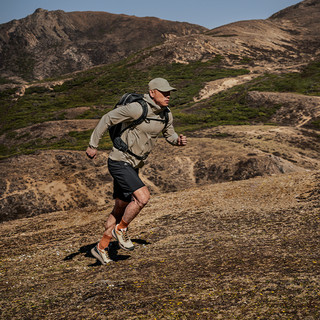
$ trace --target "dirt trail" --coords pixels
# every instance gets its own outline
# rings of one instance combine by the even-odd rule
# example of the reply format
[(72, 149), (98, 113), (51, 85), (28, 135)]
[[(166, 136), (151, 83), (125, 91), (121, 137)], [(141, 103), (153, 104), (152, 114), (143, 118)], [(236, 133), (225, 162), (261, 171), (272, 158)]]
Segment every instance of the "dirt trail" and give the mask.
[(208, 98), (218, 93), (231, 88), (237, 85), (239, 85), (247, 82), (261, 75), (262, 74), (257, 74), (251, 73), (253, 74), (239, 76), (235, 77), (225, 78), (208, 82), (206, 84), (204, 88), (200, 90), (198, 96), (193, 98), (194, 101), (197, 102)]

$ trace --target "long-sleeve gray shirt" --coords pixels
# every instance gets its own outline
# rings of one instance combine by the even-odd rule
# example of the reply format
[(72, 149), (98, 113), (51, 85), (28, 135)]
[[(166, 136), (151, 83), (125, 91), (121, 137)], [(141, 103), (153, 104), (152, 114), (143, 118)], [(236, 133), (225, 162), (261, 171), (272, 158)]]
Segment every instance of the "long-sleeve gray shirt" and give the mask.
[[(173, 145), (177, 145), (178, 140), (178, 136), (173, 127), (173, 118), (171, 112), (168, 113), (169, 119), (167, 126), (162, 122), (145, 120), (140, 124), (131, 129), (124, 131), (121, 137), (124, 142), (128, 145), (129, 149), (138, 156), (148, 156), (155, 144), (155, 143), (161, 131), (167, 142)], [(121, 106), (114, 109), (103, 116), (94, 130), (90, 139), (90, 145), (94, 147), (98, 147), (99, 141), (110, 126), (123, 122), (123, 126), (128, 126), (133, 121), (139, 118), (142, 113), (142, 108), (138, 101), (130, 104)], [(110, 160), (123, 161), (130, 163), (135, 168), (142, 167), (144, 162), (127, 153), (125, 153), (113, 147), (109, 155)], [(163, 108), (154, 103), (149, 94), (145, 94), (144, 99), (148, 105), (148, 110), (147, 119), (160, 119), (164, 120), (164, 115)]]

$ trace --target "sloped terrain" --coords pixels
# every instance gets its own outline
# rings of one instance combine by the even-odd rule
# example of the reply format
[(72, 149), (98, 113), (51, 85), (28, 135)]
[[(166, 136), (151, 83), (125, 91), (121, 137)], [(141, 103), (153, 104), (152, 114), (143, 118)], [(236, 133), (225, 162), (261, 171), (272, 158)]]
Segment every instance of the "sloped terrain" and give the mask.
[(1, 240), (1, 295), (0, 304), (2, 319), (144, 319), (316, 319), (320, 318), (319, 231), (319, 172), (303, 172), (264, 177), (258, 177), (242, 181), (227, 182), (153, 196), (149, 204), (133, 222), (130, 232), (137, 249), (130, 253), (120, 250), (116, 242), (112, 240), (110, 248), (114, 262), (102, 267), (90, 254), (90, 250), (99, 239), (103, 229), (103, 220), (111, 208), (110, 204), (99, 209), (95, 207), (54, 213), (2, 223), (0, 227)]
[(203, 32), (206, 28), (192, 24), (169, 21), (151, 17), (141, 18), (133, 16), (111, 14), (106, 12), (71, 12), (67, 13), (61, 10), (51, 11), (37, 9), (33, 14), (19, 20), (14, 20), (0, 26), (0, 73), (2, 77), (10, 77), (26, 79), (41, 79), (79, 70), (84, 70), (96, 65), (106, 64), (121, 60), (129, 55), (142, 49), (163, 42), (167, 34), (182, 35)]
[(213, 59), (218, 56), (224, 56), (226, 66), (237, 68), (244, 62), (251, 61), (252, 66), (261, 67), (270, 71), (280, 71), (301, 64), (305, 64), (319, 56), (319, 37), (320, 5), (318, 0), (304, 0), (297, 4), (280, 11), (265, 20), (240, 21), (209, 30), (201, 26), (158, 19), (150, 17), (140, 18), (132, 16), (110, 14), (105, 12), (76, 12), (50, 11), (39, 9), (26, 18), (0, 25), (0, 75), (10, 81), (20, 82), (24, 80), (41, 79), (51, 76), (58, 76), (74, 71), (85, 70), (94, 66), (116, 62), (133, 54), (132, 59), (139, 62), (139, 68), (144, 69), (151, 66), (162, 65), (175, 62), (180, 63)]
[[(252, 109), (257, 116), (275, 108), (268, 121), (277, 123), (277, 126), (264, 125), (220, 126), (186, 133), (190, 138), (188, 148), (175, 148), (160, 140), (141, 173), (153, 194), (176, 191), (195, 186), (227, 181), (248, 179), (253, 177), (309, 170), (319, 170), (319, 155), (320, 147), (318, 126), (320, 111), (320, 97), (314, 96), (281, 92), (244, 91), (243, 118)], [(91, 133), (99, 119), (74, 119), (91, 110), (105, 112), (105, 106), (86, 106), (58, 111), (65, 114), (66, 120), (55, 120), (38, 123), (8, 132), (0, 136), (0, 145), (4, 148), (15, 147), (18, 153), (20, 149), (28, 151), (27, 147), (38, 146), (34, 154), (18, 156), (6, 159), (0, 162), (0, 168), (3, 173), (0, 182), (0, 220), (2, 221), (37, 215), (43, 213), (87, 207), (96, 204), (100, 206), (111, 200), (112, 181), (108, 172), (106, 162), (107, 152), (101, 152), (100, 157), (94, 162), (88, 160), (84, 152)], [(181, 115), (186, 116), (190, 115), (197, 123), (201, 124), (201, 118), (206, 111), (209, 115), (208, 100), (201, 99), (197, 103), (180, 107), (180, 118), (175, 116), (175, 125), (181, 125)], [(226, 90), (225, 81), (234, 80), (228, 86), (237, 85), (238, 81), (248, 81), (244, 76), (226, 78), (207, 85), (217, 91)], [(81, 138), (79, 145), (81, 151), (41, 150), (42, 146), (50, 149), (50, 144), (56, 144), (56, 150), (66, 141), (71, 146), (77, 143), (77, 137)], [(225, 106), (214, 107), (223, 112), (221, 119), (228, 117), (233, 120), (224, 109), (231, 103), (227, 97)], [(231, 110), (237, 118), (237, 105)], [(228, 96), (239, 95), (236, 90)], [(206, 89), (207, 94), (211, 97), (212, 91)], [(38, 105), (37, 100), (31, 100), (33, 104)], [(29, 99), (33, 99), (34, 95), (29, 93)], [(102, 143), (108, 138), (107, 133)], [(213, 113), (212, 118), (217, 118)], [(317, 84), (317, 80), (311, 82)]]
[(222, 127), (213, 128), (193, 133), (194, 137), (205, 137), (223, 140), (226, 144), (228, 143), (240, 145), (251, 151), (259, 151), (267, 154), (271, 154), (279, 159), (286, 160), (293, 165), (310, 170), (319, 170), (319, 156), (320, 144), (319, 135), (317, 131), (300, 128), (296, 128), (284, 126), (283, 127), (267, 126), (220, 126)]
[(264, 71), (279, 72), (292, 67), (309, 62), (319, 56), (319, 30), (320, 4), (318, 0), (305, 0), (294, 6), (289, 7), (264, 20), (252, 20), (235, 22), (208, 31), (198, 35), (190, 35), (168, 38), (166, 42), (145, 51), (138, 56), (142, 68), (157, 63), (187, 63), (191, 61), (210, 60), (217, 56), (223, 56), (227, 66), (238, 67), (245, 61), (251, 61), (251, 65), (257, 68), (261, 67)]
[[(192, 133), (187, 148), (179, 148), (171, 146), (161, 139), (141, 172), (143, 178), (154, 194), (176, 191), (207, 184), (248, 179), (253, 177), (320, 169), (319, 150), (319, 135), (312, 130), (298, 128), (267, 126), (223, 126)], [(94, 205), (100, 206), (112, 200), (112, 181), (107, 168), (107, 152), (100, 151), (98, 159), (91, 161), (87, 158), (84, 152), (56, 150), (57, 151), (39, 151), (34, 154), (10, 158), (0, 162), (0, 167), (2, 172), (0, 206), (0, 216), (2, 221), (37, 215), (43, 213), (87, 207)]]
[(271, 121), (285, 125), (303, 127), (312, 127), (312, 123), (320, 118), (320, 97), (312, 96), (307, 96), (295, 94), (285, 93), (280, 93), (258, 92), (253, 91), (248, 94), (247, 100), (249, 105), (267, 105), (271, 107), (275, 105), (282, 106), (275, 114), (271, 119)]

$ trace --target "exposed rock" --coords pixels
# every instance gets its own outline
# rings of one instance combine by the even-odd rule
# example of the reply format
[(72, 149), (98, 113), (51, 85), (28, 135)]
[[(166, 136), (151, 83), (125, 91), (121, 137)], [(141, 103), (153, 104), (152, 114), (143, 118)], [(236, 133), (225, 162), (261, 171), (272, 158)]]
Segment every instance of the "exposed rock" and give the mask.
[(164, 39), (187, 34), (203, 32), (206, 28), (192, 24), (168, 21), (150, 17), (140, 18), (132, 16), (111, 14), (104, 12), (71, 12), (67, 13), (61, 10), (55, 11), (49, 11), (38, 8), (32, 15), (20, 20), (16, 20), (0, 25), (0, 74), (7, 77), (19, 75), (23, 78), (30, 79), (34, 78), (39, 79), (50, 76), (89, 68), (95, 65), (105, 64), (121, 60), (132, 53), (164, 41)]

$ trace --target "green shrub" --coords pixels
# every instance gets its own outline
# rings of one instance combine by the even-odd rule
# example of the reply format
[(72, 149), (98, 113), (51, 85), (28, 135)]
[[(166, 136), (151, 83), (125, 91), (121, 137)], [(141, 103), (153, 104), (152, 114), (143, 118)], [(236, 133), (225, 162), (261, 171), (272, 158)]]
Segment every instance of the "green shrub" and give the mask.
[(39, 94), (44, 93), (49, 91), (49, 89), (43, 86), (33, 86), (28, 88), (27, 88), (25, 92), (25, 94), (31, 94), (35, 93)]

